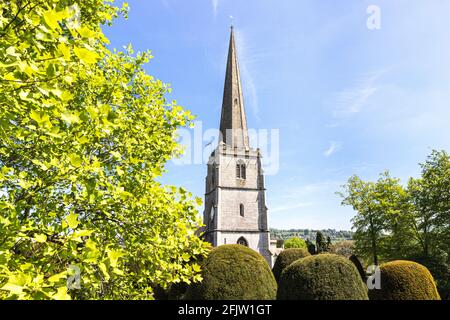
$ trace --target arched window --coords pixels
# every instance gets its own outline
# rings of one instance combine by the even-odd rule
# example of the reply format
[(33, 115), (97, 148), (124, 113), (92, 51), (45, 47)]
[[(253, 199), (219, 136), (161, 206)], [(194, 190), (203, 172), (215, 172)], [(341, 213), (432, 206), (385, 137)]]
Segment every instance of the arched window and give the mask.
[(240, 216), (244, 217), (244, 205), (241, 203), (239, 207)]
[(236, 177), (239, 179), (246, 179), (246, 168), (245, 163), (241, 162), (243, 161), (238, 161), (238, 163), (236, 165)]
[(245, 246), (248, 246), (248, 242), (247, 241), (244, 237), (240, 237), (237, 241), (237, 244)]

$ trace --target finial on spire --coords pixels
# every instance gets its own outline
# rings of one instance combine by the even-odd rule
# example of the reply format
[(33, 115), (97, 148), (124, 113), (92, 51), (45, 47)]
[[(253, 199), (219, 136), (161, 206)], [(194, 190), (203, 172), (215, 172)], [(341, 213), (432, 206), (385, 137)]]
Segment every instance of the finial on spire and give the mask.
[(233, 30), (233, 25), (234, 17), (231, 15), (229, 16), (230, 20), (230, 28), (232, 32)]

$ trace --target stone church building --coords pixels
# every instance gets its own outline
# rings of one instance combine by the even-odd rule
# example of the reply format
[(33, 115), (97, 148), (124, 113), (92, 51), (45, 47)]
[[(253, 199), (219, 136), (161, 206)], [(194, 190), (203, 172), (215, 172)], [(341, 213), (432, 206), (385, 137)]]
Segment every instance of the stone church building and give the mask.
[(226, 244), (239, 244), (244, 245), (260, 253), (272, 267), (272, 257), (265, 199), (264, 175), (261, 165), (261, 155), (259, 149), (254, 149), (250, 146), (249, 141), (246, 117), (244, 106), (243, 95), (233, 29), (231, 30), (220, 124), (220, 141), (217, 147), (210, 156), (207, 169), (204, 220), (205, 240), (210, 242), (214, 246)]

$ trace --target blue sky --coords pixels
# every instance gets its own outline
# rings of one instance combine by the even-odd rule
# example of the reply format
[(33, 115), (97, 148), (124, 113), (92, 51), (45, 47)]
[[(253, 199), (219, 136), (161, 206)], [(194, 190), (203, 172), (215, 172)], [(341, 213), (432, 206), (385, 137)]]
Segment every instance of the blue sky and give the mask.
[[(170, 97), (195, 114), (204, 128), (217, 128), (219, 124), (231, 15), (234, 23), (249, 128), (280, 129), (280, 160), (278, 173), (266, 177), (267, 199), (270, 226), (278, 228), (323, 228), (350, 229), (353, 210), (340, 205), (341, 199), (335, 194), (351, 175), (358, 174), (364, 179), (376, 179), (379, 173), (386, 169), (404, 181), (410, 176), (418, 176), (419, 165), (433, 149), (450, 150), (450, 21), (450, 0), (417, 1), (397, 0), (346, 1), (324, 0), (245, 0), (131, 0), (129, 19), (116, 21), (112, 28), (105, 28), (105, 34), (111, 39), (111, 46), (119, 48), (131, 42), (136, 51), (151, 49), (154, 58), (146, 67), (149, 73), (172, 86), (173, 91)], [(206, 165), (198, 164), (180, 166), (168, 163), (169, 172), (161, 179), (164, 183), (183, 186), (203, 198)], [(369, 5), (377, 5), (381, 11), (381, 30), (369, 30), (365, 24), (369, 16), (366, 11)]]

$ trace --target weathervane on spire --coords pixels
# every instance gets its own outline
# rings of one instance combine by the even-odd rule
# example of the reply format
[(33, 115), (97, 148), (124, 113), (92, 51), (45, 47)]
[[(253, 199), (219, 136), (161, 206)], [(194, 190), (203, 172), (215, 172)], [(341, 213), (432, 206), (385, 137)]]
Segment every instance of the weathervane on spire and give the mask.
[(229, 16), (230, 20), (230, 26), (231, 24), (230, 28), (233, 29), (233, 22), (235, 18), (231, 15)]

